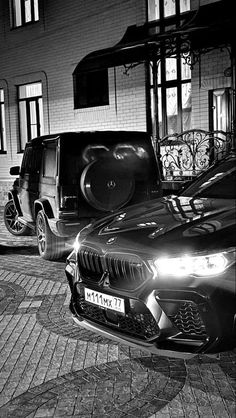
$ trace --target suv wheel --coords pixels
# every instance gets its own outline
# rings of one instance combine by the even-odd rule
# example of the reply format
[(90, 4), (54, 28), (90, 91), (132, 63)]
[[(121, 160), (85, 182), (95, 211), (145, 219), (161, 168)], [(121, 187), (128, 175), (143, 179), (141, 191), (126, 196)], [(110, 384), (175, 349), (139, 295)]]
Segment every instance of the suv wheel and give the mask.
[(30, 228), (18, 220), (18, 214), (14, 204), (13, 200), (9, 200), (6, 204), (4, 208), (4, 222), (6, 227), (11, 234), (18, 236), (31, 235), (32, 232)]
[(39, 253), (41, 257), (47, 260), (55, 260), (61, 257), (65, 250), (65, 243), (63, 239), (59, 237), (52, 233), (49, 227), (46, 215), (44, 214), (43, 210), (40, 210), (37, 215), (36, 222), (36, 232), (38, 244)]

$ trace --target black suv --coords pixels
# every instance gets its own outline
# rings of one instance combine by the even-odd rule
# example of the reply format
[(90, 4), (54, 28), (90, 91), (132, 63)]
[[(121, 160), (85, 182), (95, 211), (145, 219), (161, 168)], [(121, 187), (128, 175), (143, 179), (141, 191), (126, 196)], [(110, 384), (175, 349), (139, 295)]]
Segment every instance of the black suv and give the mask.
[(143, 132), (117, 131), (105, 131), (101, 132), (69, 132), (35, 138), (26, 145), (21, 167), (15, 166), (10, 169), (10, 174), (19, 176), (15, 181), (12, 189), (8, 194), (8, 201), (5, 207), (4, 218), (7, 229), (14, 235), (29, 235), (36, 232), (38, 241), (39, 254), (44, 258), (52, 260), (60, 257), (65, 250), (65, 243), (77, 234), (79, 230), (92, 220), (129, 204), (133, 204), (157, 197), (160, 192), (160, 177), (151, 140), (148, 134)]

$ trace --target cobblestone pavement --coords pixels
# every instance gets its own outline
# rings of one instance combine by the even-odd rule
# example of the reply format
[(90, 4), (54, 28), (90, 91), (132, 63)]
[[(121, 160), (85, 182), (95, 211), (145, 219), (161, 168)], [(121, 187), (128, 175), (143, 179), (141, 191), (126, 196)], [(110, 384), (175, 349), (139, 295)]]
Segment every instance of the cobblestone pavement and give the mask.
[(38, 256), (35, 237), (13, 237), (6, 230), (3, 224), (2, 209), (0, 209), (0, 374), (0, 417), (27, 417), (31, 418), (58, 417), (115, 417), (156, 417), (207, 417), (235, 417), (236, 365), (236, 351), (222, 354), (219, 360), (202, 355), (186, 361), (148, 355), (148, 353), (132, 349), (102, 338), (75, 325), (70, 316), (68, 308), (69, 294), (64, 272), (65, 260), (58, 262), (49, 262), (41, 260)]

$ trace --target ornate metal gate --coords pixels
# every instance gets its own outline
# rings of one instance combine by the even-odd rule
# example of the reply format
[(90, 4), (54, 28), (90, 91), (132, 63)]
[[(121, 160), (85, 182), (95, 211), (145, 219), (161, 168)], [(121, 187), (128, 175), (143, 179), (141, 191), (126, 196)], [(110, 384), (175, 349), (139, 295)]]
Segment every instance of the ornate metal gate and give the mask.
[(211, 132), (199, 129), (192, 129), (178, 134), (176, 133), (166, 136), (159, 141), (156, 145), (157, 157), (160, 162), (164, 189), (178, 189), (184, 182), (192, 179), (200, 173), (205, 170), (214, 162), (221, 159), (229, 153), (233, 146), (233, 136), (231, 132), (217, 131), (211, 131)]

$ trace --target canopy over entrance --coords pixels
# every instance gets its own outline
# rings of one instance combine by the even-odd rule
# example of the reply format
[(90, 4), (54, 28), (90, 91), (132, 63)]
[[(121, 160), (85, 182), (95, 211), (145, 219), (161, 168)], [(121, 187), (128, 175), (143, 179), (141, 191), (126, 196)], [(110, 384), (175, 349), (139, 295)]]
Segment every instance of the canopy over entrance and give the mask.
[(167, 55), (174, 55), (177, 45), (181, 52), (204, 51), (218, 47), (230, 45), (235, 42), (233, 34), (234, 27), (233, 16), (234, 18), (233, 1), (219, 1), (201, 7), (197, 10), (187, 12), (181, 15), (179, 22), (175, 16), (164, 19), (164, 23), (159, 21), (146, 23), (141, 26), (132, 26), (128, 27), (121, 41), (112, 47), (93, 52), (84, 57), (78, 64), (74, 71), (74, 75), (90, 71), (94, 71), (106, 68), (158, 59), (160, 52), (160, 47), (164, 47)]

